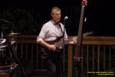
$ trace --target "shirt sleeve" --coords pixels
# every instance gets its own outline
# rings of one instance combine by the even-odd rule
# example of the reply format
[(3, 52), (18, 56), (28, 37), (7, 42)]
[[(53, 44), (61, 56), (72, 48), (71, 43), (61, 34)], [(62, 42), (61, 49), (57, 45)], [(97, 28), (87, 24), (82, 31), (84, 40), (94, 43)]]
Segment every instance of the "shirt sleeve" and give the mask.
[(48, 29), (47, 24), (44, 24), (43, 27), (42, 27), (40, 32), (38, 36), (37, 35), (37, 40), (38, 42), (44, 39), (46, 34), (48, 31)]

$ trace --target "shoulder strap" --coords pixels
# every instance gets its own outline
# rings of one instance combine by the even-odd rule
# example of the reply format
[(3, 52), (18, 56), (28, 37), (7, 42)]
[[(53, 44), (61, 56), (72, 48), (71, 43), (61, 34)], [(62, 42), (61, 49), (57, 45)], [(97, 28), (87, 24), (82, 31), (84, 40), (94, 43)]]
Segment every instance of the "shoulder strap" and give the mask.
[(61, 31), (63, 34), (62, 36), (64, 37), (64, 32), (62, 28), (60, 22), (59, 24), (60, 29), (61, 27)]

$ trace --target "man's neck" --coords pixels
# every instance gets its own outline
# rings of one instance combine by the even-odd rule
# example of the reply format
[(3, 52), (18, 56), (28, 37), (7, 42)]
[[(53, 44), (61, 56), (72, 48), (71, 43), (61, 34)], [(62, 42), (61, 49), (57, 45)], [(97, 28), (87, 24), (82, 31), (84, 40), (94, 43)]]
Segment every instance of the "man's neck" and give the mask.
[(54, 25), (59, 25), (60, 23), (61, 22), (56, 22), (53, 20), (51, 20)]

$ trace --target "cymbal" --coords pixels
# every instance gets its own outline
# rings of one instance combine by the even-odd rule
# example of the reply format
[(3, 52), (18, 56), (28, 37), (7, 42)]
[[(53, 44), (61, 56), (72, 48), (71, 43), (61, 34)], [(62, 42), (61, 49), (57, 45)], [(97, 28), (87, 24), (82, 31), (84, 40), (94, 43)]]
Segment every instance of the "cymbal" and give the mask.
[(21, 34), (19, 33), (12, 32), (7, 35), (9, 36), (15, 36)]

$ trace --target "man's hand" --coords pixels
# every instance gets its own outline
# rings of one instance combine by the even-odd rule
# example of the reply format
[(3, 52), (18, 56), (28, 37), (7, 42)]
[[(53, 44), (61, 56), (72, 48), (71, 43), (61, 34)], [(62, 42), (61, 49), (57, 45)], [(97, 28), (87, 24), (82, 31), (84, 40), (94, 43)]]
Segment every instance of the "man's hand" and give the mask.
[(52, 45), (48, 45), (48, 49), (51, 50), (55, 51), (56, 50), (56, 46), (54, 44)]

